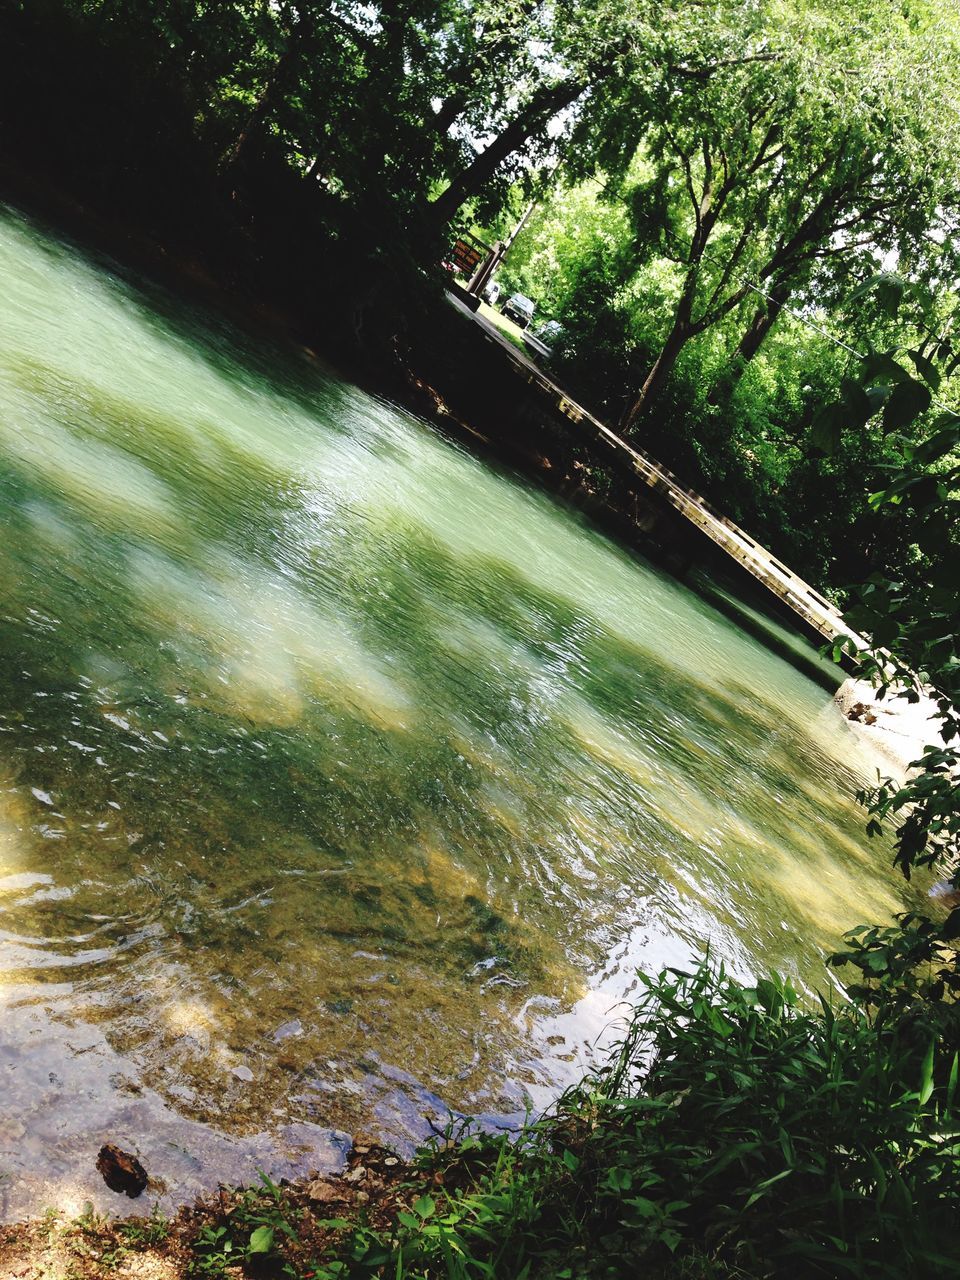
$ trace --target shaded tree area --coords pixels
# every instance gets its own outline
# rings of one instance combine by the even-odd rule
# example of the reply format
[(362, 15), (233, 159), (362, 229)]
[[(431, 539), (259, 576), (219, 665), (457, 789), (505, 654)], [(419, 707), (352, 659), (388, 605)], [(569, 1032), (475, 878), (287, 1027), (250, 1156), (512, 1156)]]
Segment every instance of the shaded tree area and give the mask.
[[(565, 329), (553, 364), (585, 402), (753, 532), (788, 563), (823, 588), (840, 588), (878, 568), (906, 575), (923, 559), (908, 528), (895, 528), (868, 504), (865, 493), (882, 487), (898, 441), (884, 419), (871, 419), (854, 395), (827, 457), (813, 425), (819, 403), (843, 378), (858, 378), (858, 353), (923, 351), (951, 332), (958, 274), (953, 232), (957, 217), (957, 28), (954, 16), (939, 5), (858, 6), (855, 24), (847, 7), (809, 3), (780, 9), (776, 27), (764, 6), (743, 6), (714, 29), (691, 19), (687, 57), (667, 74), (619, 85), (619, 98), (577, 121), (563, 169), (568, 187), (553, 192), (532, 220), (505, 271), (504, 284), (533, 296)], [(939, 399), (954, 403), (958, 389), (945, 377)], [(874, 280), (882, 307), (866, 296)]]
[[(850, 260), (847, 283), (829, 303), (809, 293), (801, 304), (779, 316), (758, 352), (720, 396), (715, 394), (740, 336), (735, 315), (685, 345), (653, 408), (632, 439), (707, 497), (813, 583), (838, 590), (880, 568), (908, 578), (923, 566), (909, 522), (892, 522), (869, 504), (868, 494), (884, 487), (905, 429), (891, 432), (881, 416), (866, 420), (853, 404), (827, 453), (814, 425), (822, 404), (846, 378), (859, 378), (862, 362), (850, 352), (923, 350), (942, 334), (949, 346), (956, 300), (929, 275), (913, 279), (881, 272), (877, 254), (862, 251)], [(552, 365), (563, 382), (596, 413), (614, 423), (623, 413), (631, 392), (657, 358), (659, 341), (671, 322), (673, 263), (654, 257), (632, 270), (634, 243), (629, 212), (595, 178), (554, 195), (538, 209), (500, 276), (507, 292), (517, 289), (540, 301), (542, 312), (563, 323)], [(937, 394), (940, 401), (957, 402), (956, 370), (947, 362)], [(928, 266), (949, 276), (949, 252), (931, 244)]]
[[(188, 102), (143, 28), (126, 26), (104, 39), (104, 28), (65, 5), (44, 0), (24, 6), (6, 1), (0, 7), (0, 119), (0, 154), (7, 164), (19, 164), (28, 174), (54, 175), (77, 201), (110, 203), (125, 215), (164, 226), (172, 237), (191, 235), (217, 202), (207, 156), (197, 137)], [(194, 200), (186, 204), (182, 197), (190, 189)]]

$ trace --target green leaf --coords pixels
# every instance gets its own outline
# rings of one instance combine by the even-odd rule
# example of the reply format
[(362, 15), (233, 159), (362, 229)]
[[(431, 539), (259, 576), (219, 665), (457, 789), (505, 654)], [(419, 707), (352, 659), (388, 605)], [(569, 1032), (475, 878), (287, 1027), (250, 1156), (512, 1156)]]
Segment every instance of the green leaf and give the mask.
[(647, 1197), (634, 1197), (624, 1202), (629, 1206), (633, 1208), (643, 1217), (653, 1217), (656, 1213), (656, 1204)]
[(898, 362), (894, 360), (889, 352), (870, 352), (863, 360), (860, 368), (861, 380), (865, 383), (880, 379), (885, 382), (899, 383), (910, 379), (910, 375)]
[(865, 1153), (871, 1168), (876, 1186), (876, 1199), (878, 1204), (882, 1204), (887, 1192), (887, 1180), (882, 1167), (875, 1153), (868, 1149)]
[(930, 360), (919, 352), (911, 350), (907, 353), (921, 376), (935, 391), (939, 389), (941, 380), (940, 373)]
[(847, 298), (847, 303), (857, 302), (875, 290), (878, 306), (894, 319), (902, 301), (906, 288), (906, 281), (896, 273), (882, 272), (873, 276), (856, 288)]
[(631, 1172), (628, 1170), (614, 1167), (608, 1171), (607, 1178), (607, 1182), (611, 1189), (615, 1191), (626, 1191), (631, 1188), (633, 1180)]
[(675, 1253), (682, 1240), (681, 1234), (672, 1229), (668, 1228), (660, 1232), (660, 1241), (671, 1253)]
[(935, 1042), (931, 1039), (930, 1043), (922, 1064), (920, 1085), (918, 1099), (921, 1106), (929, 1100), (934, 1088), (933, 1075)]
[(958, 448), (960, 444), (960, 418), (954, 418), (950, 423), (925, 440), (914, 449), (913, 458), (914, 462), (921, 465), (928, 465)]
[(864, 387), (863, 392), (870, 406), (868, 417), (872, 417), (883, 408), (890, 396), (891, 390), (889, 386), (881, 384), (872, 384)]
[(848, 378), (842, 380), (841, 389), (844, 406), (848, 412), (850, 426), (863, 426), (876, 410), (874, 403), (863, 388), (856, 382)]
[(779, 996), (775, 984), (766, 978), (757, 981), (756, 989), (758, 1002), (766, 1013), (773, 1015), (779, 1008)]
[(825, 454), (833, 454), (839, 445), (842, 431), (849, 421), (849, 411), (844, 404), (837, 402), (821, 408), (815, 416), (811, 425), (810, 440), (811, 447)]
[(414, 1211), (421, 1219), (426, 1219), (435, 1213), (436, 1205), (432, 1197), (426, 1195), (419, 1198), (414, 1202), (412, 1207)]
[(901, 277), (893, 273), (882, 273), (876, 279), (876, 293), (878, 305), (892, 318), (896, 318), (900, 306), (906, 289), (906, 281)]
[(744, 1208), (748, 1209), (765, 1195), (771, 1186), (788, 1176), (795, 1171), (791, 1168), (787, 1168), (759, 1183), (746, 1202)]
[(274, 1243), (274, 1230), (267, 1226), (259, 1226), (252, 1232), (247, 1250), (251, 1254), (265, 1254), (270, 1252)]
[(918, 417), (929, 408), (932, 398), (930, 390), (921, 383), (912, 378), (905, 382), (898, 383), (894, 388), (884, 410), (883, 419), (884, 430), (888, 432), (901, 429), (909, 425)]

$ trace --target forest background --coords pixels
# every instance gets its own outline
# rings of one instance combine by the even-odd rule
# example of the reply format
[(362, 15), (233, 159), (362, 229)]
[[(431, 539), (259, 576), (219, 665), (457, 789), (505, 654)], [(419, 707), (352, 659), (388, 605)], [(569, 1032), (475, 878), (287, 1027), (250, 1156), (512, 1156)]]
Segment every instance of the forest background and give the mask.
[[(394, 360), (411, 328), (436, 322), (439, 264), (462, 228), (504, 236), (531, 199), (540, 202), (500, 274), (507, 291), (520, 288), (563, 328), (553, 368), (572, 393), (714, 502), (811, 583), (843, 600), (847, 586), (877, 572), (922, 582), (926, 555), (907, 522), (889, 520), (866, 497), (882, 487), (919, 391), (898, 393), (894, 407), (876, 418), (877, 392), (856, 393), (862, 356), (905, 349), (925, 385), (931, 353), (940, 352), (937, 402), (954, 406), (955, 238), (960, 200), (960, 16), (950, 0), (777, 0), (668, 3), (554, 0), (404, 0), (398, 3), (302, 0), (2, 0), (0, 162), (50, 179), (79, 198), (199, 256), (222, 280), (295, 306), (331, 346), (364, 348), (374, 363)], [(842, 383), (844, 411), (820, 412)]]

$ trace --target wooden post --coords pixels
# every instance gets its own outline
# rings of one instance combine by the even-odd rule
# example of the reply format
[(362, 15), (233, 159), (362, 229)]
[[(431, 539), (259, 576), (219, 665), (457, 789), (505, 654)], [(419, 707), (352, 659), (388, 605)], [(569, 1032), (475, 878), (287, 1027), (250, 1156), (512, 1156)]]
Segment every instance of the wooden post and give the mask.
[(498, 241), (488, 252), (487, 256), (477, 269), (467, 286), (467, 292), (478, 296), (485, 286), (502, 259), (506, 248), (502, 242)]

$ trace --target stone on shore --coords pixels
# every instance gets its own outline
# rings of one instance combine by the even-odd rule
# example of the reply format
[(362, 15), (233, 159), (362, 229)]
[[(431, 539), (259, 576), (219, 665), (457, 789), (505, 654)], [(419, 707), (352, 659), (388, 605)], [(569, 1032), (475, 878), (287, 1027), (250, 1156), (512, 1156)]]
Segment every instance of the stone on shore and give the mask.
[(911, 764), (919, 759), (926, 745), (943, 745), (940, 730), (941, 719), (935, 702), (929, 696), (921, 695), (918, 701), (910, 701), (891, 689), (883, 699), (876, 698), (877, 690), (868, 682), (850, 677), (840, 686), (833, 700), (841, 712), (890, 764), (892, 771), (905, 776)]

